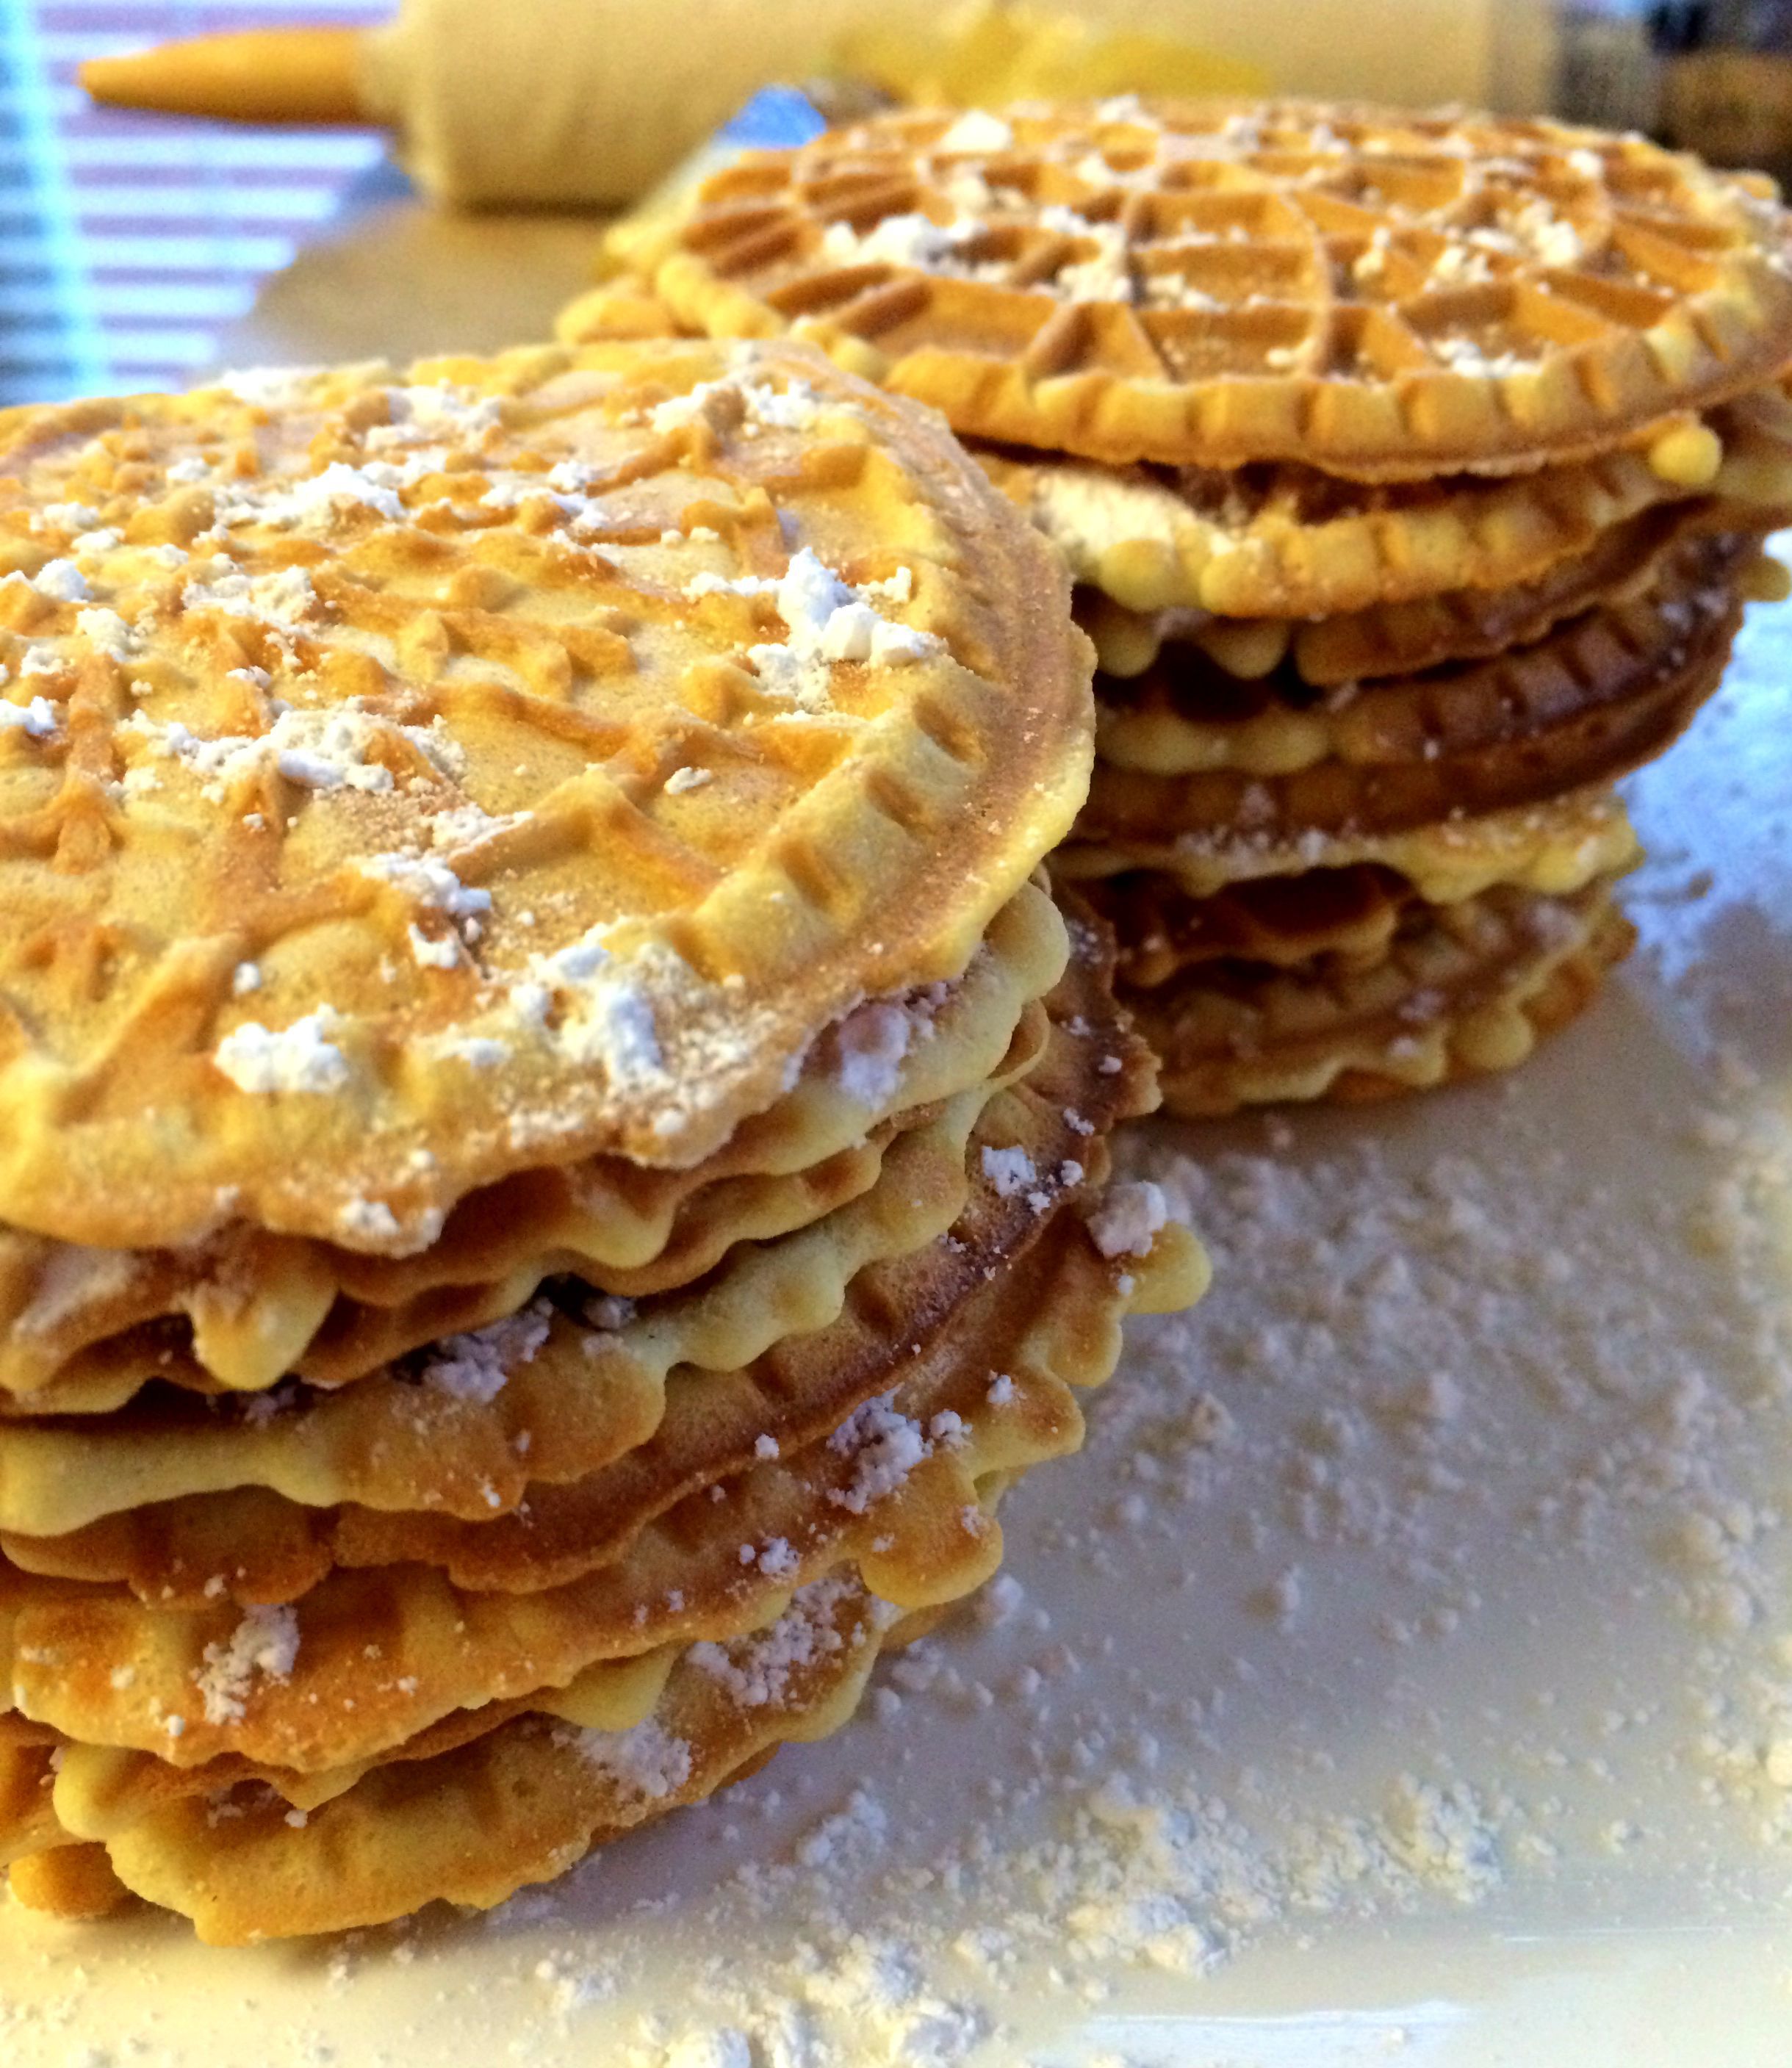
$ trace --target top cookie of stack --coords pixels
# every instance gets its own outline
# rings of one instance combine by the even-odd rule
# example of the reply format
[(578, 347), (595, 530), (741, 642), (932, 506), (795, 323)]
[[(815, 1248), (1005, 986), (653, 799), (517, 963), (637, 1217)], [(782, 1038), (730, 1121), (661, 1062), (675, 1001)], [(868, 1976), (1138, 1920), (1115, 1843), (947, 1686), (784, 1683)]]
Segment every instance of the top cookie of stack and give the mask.
[(1114, 1004), (1105, 930), (1055, 906), (1037, 873), (1085, 795), (1093, 746), (1089, 655), (1053, 553), (936, 421), (796, 346), (666, 342), (283, 376), (0, 417), (0, 894), (6, 911), (0, 1117), (0, 1862), (26, 1902), (93, 1910), (128, 1886), (226, 1940), (365, 1923), (442, 1896), (486, 1903), (847, 1716), (878, 1652), (995, 1569), (1002, 1488), (1079, 1438), (1072, 1386), (1106, 1376), (1127, 1309), (1186, 1301), (1203, 1267), (1152, 1187), (1105, 1191), (1111, 1129), (1155, 1101), (1153, 1065)]
[(1025, 535), (996, 523), (951, 440), (801, 351), (692, 344), (436, 361), (402, 381), (370, 368), (128, 404), (95, 402), (0, 418), (2, 657), (23, 692), (8, 728), (0, 895), (28, 945), (12, 958), (0, 1076), (0, 1216), (67, 1242), (126, 1247), (189, 1241), (233, 1222), (403, 1255), (426, 1246), (458, 1199), (516, 1170), (608, 1151), (648, 1166), (690, 1167), (773, 1097), (815, 1036), (863, 997), (957, 975), (993, 915), (1061, 832), (1082, 788), (1085, 690)]
[(1149, 104), (1130, 97), (1091, 107), (1017, 107), (1003, 116), (894, 114), (785, 153), (755, 153), (708, 181), (654, 283), (678, 323), (715, 334), (802, 336), (886, 386), (935, 405), (1066, 552), (1102, 661), (1101, 759), (1090, 804), (1060, 867), (1102, 886), (1178, 1105), (1203, 1112), (1260, 1097), (1373, 1090), (1513, 1060), (1590, 994), (1626, 936), (1604, 894), (1634, 849), (1609, 784), (1667, 743), (1717, 682), (1744, 596), (1764, 588), (1758, 539), (1792, 507), (1792, 411), (1776, 385), (1792, 358), (1792, 245), (1771, 185), (1647, 144), (1546, 123), (1309, 106)]

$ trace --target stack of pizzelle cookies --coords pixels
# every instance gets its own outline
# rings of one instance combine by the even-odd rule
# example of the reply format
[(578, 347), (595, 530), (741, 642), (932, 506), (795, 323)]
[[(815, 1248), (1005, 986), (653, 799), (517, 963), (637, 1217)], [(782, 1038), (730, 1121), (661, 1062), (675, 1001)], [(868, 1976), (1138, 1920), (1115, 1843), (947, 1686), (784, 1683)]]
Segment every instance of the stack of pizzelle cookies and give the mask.
[(650, 283), (603, 289), (566, 312), (572, 334), (663, 320), (698, 333), (806, 338), (884, 387), (934, 405), (1064, 552), (1100, 657), (1098, 761), (1089, 804), (1055, 863), (1118, 927), (1125, 991), (1163, 1059), (1166, 1102), (1194, 1115), (1277, 1098), (1363, 1096), (1509, 1065), (1586, 1003), (1632, 937), (1610, 893), (1637, 853), (1612, 782), (1668, 745), (1717, 683), (1745, 598), (1781, 592), (1760, 540), (1792, 512), (1792, 242), (1771, 185), (1648, 145), (1553, 124), (1286, 104), (1142, 104), (1132, 97), (1093, 106), (1018, 106), (1004, 116), (895, 113), (718, 173), (662, 246)]
[(1154, 1067), (1114, 1001), (1106, 929), (1053, 900), (1039, 869), (1085, 800), (1093, 743), (1089, 658), (1056, 557), (936, 422), (798, 345), (664, 342), (238, 379), (193, 395), (29, 409), (0, 417), (0, 894), (6, 914), (0, 1073), (0, 1859), (20, 1900), (78, 1915), (133, 1890), (223, 1942), (365, 1923), (443, 1898), (483, 1906), (846, 1717), (875, 1659), (995, 1569), (1002, 1489), (1080, 1437), (1073, 1388), (1106, 1374), (1123, 1314), (1192, 1298), (1205, 1267), (1151, 1186), (1107, 1187), (1110, 1131), (1155, 1101)]

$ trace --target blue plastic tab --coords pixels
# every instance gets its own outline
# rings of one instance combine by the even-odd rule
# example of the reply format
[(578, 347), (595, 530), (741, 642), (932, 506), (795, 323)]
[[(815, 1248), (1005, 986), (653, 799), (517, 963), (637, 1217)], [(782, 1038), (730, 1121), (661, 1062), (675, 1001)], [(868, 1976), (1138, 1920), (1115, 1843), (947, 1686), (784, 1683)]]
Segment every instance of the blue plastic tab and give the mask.
[(757, 92), (718, 133), (717, 143), (739, 149), (772, 149), (793, 147), (810, 140), (828, 127), (825, 118), (802, 91), (788, 85), (773, 85)]

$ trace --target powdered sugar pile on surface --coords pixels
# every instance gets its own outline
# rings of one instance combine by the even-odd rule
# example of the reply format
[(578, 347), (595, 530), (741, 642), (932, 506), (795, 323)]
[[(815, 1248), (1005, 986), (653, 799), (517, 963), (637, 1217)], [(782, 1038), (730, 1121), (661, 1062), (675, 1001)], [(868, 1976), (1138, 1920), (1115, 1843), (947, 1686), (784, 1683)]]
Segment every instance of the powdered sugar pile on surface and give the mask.
[(1783, 2058), (1792, 1810), (1792, 1606), (1783, 1507), (1792, 1437), (1791, 748), (1781, 739), (1758, 633), (1726, 698), (1639, 796), (1643, 831), (1661, 849), (1632, 899), (1651, 946), (1598, 1012), (1510, 1080), (1383, 1109), (1137, 1134), (1126, 1160), (1199, 1224), (1215, 1256), (1215, 1289), (1194, 1315), (1132, 1325), (1127, 1359), (1091, 1407), (1089, 1447), (1012, 1497), (1000, 1586), (878, 1673), (861, 1718), (833, 1740), (790, 1752), (742, 1787), (492, 1914), (361, 1934), (320, 1956), (202, 1952), (159, 1921), (73, 1930), (0, 1912), (0, 2050), (24, 2068), (101, 2047), (148, 2062), (400, 2063), (460, 2042), (545, 2068), (878, 2068), (878, 2064), (1549, 2061), (1758, 2068)]

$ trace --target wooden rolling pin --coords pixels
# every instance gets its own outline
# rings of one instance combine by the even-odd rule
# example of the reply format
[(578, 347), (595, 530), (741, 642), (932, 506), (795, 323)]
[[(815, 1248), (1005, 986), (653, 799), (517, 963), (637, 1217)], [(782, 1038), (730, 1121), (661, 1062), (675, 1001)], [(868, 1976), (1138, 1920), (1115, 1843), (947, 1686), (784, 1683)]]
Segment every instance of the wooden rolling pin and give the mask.
[[(1255, 0), (1249, 8), (1222, 8), (1213, 0), (1073, 0), (1075, 22), (984, 5), (955, 25), (935, 0), (402, 0), (396, 18), (370, 31), (301, 26), (209, 36), (83, 65), (80, 82), (96, 100), (116, 105), (259, 123), (381, 124), (396, 131), (401, 161), (424, 190), (450, 204), (573, 206), (625, 204), (654, 185), (764, 85), (833, 71), (856, 40), (913, 51), (914, 79), (926, 82), (929, 55), (1020, 22), (1053, 32), (1119, 34), (1134, 50), (1130, 86), (1245, 92), (1265, 82), (1290, 90), (1421, 101), (1482, 96), (1482, 41), (1475, 31), (1494, 0), (1409, 0), (1387, 10), (1342, 0)], [(1113, 91), (1112, 72), (1090, 87)], [(1203, 56), (1219, 41), (1227, 57)]]

